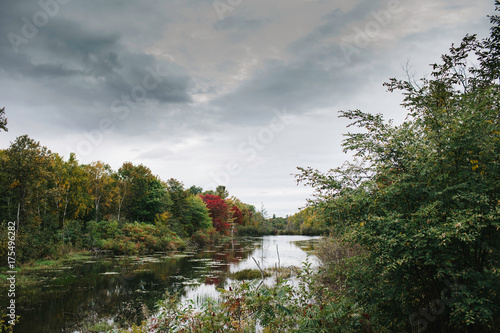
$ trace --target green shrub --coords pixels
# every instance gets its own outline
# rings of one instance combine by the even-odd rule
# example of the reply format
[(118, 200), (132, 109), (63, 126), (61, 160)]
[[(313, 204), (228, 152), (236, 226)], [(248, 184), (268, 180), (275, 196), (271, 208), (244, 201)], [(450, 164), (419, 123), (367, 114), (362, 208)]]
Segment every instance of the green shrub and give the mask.
[(35, 227), (36, 228), (26, 228), (18, 232), (16, 243), (16, 257), (18, 263), (24, 263), (29, 261), (52, 256), (56, 251), (59, 243), (56, 243), (57, 240), (55, 232), (49, 229), (41, 230)]
[[(446, 332), (500, 332), (500, 161), (500, 88), (499, 83), (500, 16), (493, 14), (490, 38), (478, 40), (475, 35), (468, 35), (441, 58), (441, 63), (432, 65), (432, 75), (421, 80), (400, 81), (394, 78), (385, 84), (389, 91), (401, 91), (408, 113), (405, 121), (398, 125), (383, 120), (383, 115), (366, 113), (359, 110), (340, 111), (341, 117), (351, 120), (350, 126), (362, 128), (346, 134), (343, 149), (357, 158), (325, 173), (311, 168), (302, 168), (297, 178), (315, 188), (314, 202), (316, 209), (334, 232), (346, 242), (360, 244), (365, 254), (350, 258), (352, 269), (346, 270), (347, 291), (372, 315), (373, 324), (379, 329), (395, 332), (404, 330)], [(496, 10), (500, 12), (500, 1), (496, 0)], [(477, 62), (471, 67), (469, 58)]]
[(65, 222), (62, 229), (58, 230), (58, 234), (57, 239), (61, 240), (63, 244), (69, 244), (78, 247), (82, 246), (82, 240), (84, 235), (82, 226), (84, 222), (76, 220), (70, 220)]
[(272, 230), (269, 229), (264, 227), (260, 227), (248, 225), (244, 226), (245, 225), (239, 225), (241, 226), (237, 226), (236, 233), (239, 236), (253, 236), (268, 235), (273, 234)]
[(89, 247), (94, 247), (103, 248), (104, 240), (108, 239), (112, 239), (116, 238), (122, 234), (119, 222), (115, 220), (109, 221), (91, 221), (87, 222), (86, 245)]
[(191, 242), (197, 245), (198, 246), (203, 247), (209, 245), (213, 245), (218, 244), (221, 238), (221, 235), (214, 229), (216, 228), (211, 227), (211, 228), (204, 230), (199, 230), (194, 233), (191, 237)]
[(136, 223), (126, 223), (121, 229), (116, 232), (115, 237), (105, 239), (101, 239), (98, 243), (103, 249), (110, 250), (117, 254), (143, 254), (164, 251), (171, 251), (184, 249), (186, 245), (185, 242), (174, 233), (165, 228), (161, 228), (155, 225), (144, 223), (134, 222)]

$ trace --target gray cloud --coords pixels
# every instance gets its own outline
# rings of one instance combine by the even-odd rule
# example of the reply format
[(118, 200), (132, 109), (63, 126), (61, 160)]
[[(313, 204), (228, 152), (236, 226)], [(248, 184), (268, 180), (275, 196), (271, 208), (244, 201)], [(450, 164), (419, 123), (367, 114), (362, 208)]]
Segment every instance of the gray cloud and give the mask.
[[(147, 164), (164, 179), (175, 177), (187, 183), (201, 185), (214, 182), (209, 173), (223, 171), (228, 160), (246, 157), (238, 155), (238, 146), (267, 126), (277, 109), (292, 114), (296, 122), (288, 126), (256, 154), (255, 160), (250, 163), (241, 162), (244, 170), (232, 179), (230, 191), (260, 208), (261, 200), (271, 213), (282, 215), (295, 211), (306, 194), (296, 188), (290, 174), (295, 166), (334, 167), (342, 163), (340, 142), (344, 124), (336, 118), (336, 109), (363, 107), (368, 111), (382, 112), (389, 117), (402, 112), (397, 103), (383, 95), (382, 82), (401, 73), (400, 66), (407, 58), (415, 59), (415, 70), (420, 73), (428, 72), (427, 64), (437, 61), (440, 54), (467, 32), (486, 35), (489, 25), (485, 14), (491, 14), (493, 6), (490, 0), (470, 1), (401, 1), (402, 10), (361, 46), (352, 40), (378, 20), (372, 14), (387, 10), (388, 0), (336, 1), (245, 1), (220, 20), (210, 0), (147, 1), (72, 1), (64, 5), (28, 38), (23, 35), (23, 26), (42, 10), (38, 1), (3, 0), (0, 13), (0, 107), (6, 106), (10, 132), (2, 133), (2, 149), (18, 135), (29, 133), (53, 150), (67, 155), (94, 136), (91, 150), (81, 162), (101, 159), (118, 167), (126, 160)], [(16, 51), (9, 39), (9, 32), (20, 36)], [(99, 125), (104, 119), (112, 125), (111, 131), (104, 131)], [(269, 193), (260, 200), (256, 193)], [(346, 45), (351, 47), (346, 58)], [(283, 198), (291, 198), (289, 206)]]
[(261, 19), (248, 19), (243, 17), (239, 17), (235, 15), (233, 16), (229, 16), (223, 19), (218, 21), (213, 25), (216, 30), (236, 30), (243, 31), (247, 33), (263, 27), (265, 23), (265, 21)]
[[(124, 43), (126, 37), (116, 31), (99, 31), (90, 26), (84, 26), (78, 21), (69, 19), (70, 15), (65, 15), (70, 8), (71, 3), (65, 8), (61, 6), (58, 14), (49, 18), (47, 24), (37, 28), (37, 34), (27, 35), (24, 27), (26, 19), (32, 21), (33, 14), (43, 10), (32, 2), (30, 6), (23, 6), (8, 0), (7, 5), (11, 10), (2, 11), (0, 19), (3, 31), (0, 47), (1, 66), (5, 75), (22, 80), (29, 80), (72, 97), (77, 104), (87, 104), (87, 108), (95, 108), (96, 103), (102, 105), (102, 110), (91, 110), (81, 114), (82, 120), (77, 122), (90, 126), (108, 113), (113, 100), (125, 96), (131, 96), (131, 101), (139, 105), (150, 100), (168, 104), (173, 103), (187, 104), (191, 102), (192, 79), (183, 68), (166, 59), (158, 59), (151, 55), (131, 50)], [(77, 106), (73, 104), (65, 106), (60, 112), (70, 113), (72, 118), (78, 117)], [(24, 39), (22, 43), (12, 45), (8, 33), (14, 33)], [(35, 91), (31, 97), (43, 102), (45, 96), (37, 96)], [(151, 75), (161, 75), (159, 82)], [(148, 87), (143, 87), (145, 79)], [(91, 5), (99, 6), (96, 2)], [(89, 119), (93, 114), (94, 120)], [(137, 98), (134, 100), (134, 92)]]

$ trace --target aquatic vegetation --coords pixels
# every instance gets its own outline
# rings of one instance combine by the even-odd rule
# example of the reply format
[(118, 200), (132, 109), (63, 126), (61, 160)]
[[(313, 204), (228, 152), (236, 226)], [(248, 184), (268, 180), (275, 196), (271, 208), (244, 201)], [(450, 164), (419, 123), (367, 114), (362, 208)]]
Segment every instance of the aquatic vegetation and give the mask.
[[(204, 299), (201, 306), (195, 306), (194, 301), (181, 303), (176, 296), (168, 294), (165, 299), (158, 303), (158, 312), (141, 325), (132, 327), (131, 332), (243, 332), (256, 332), (257, 327), (264, 332), (358, 332), (369, 326), (369, 320), (363, 316), (363, 311), (359, 306), (348, 299), (331, 292), (318, 283), (318, 274), (311, 269), (310, 263), (305, 262), (298, 278), (298, 285), (293, 287), (286, 279), (279, 278), (270, 286), (261, 283), (257, 280), (236, 283), (226, 289), (220, 289), (220, 299)], [(115, 330), (111, 332), (126, 332), (119, 330)]]
[[(261, 279), (261, 271), (258, 269), (245, 269), (243, 270), (237, 271), (229, 274), (229, 277), (236, 280), (250, 280)], [(271, 276), (270, 272), (265, 272), (265, 277), (267, 277)]]

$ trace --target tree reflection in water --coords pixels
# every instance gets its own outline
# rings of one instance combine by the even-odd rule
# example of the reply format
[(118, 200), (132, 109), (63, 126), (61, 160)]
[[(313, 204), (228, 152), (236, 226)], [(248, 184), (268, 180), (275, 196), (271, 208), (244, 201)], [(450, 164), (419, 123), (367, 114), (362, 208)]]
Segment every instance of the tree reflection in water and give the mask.
[[(278, 244), (281, 265), (299, 265), (308, 255), (294, 243), (300, 241), (301, 247), (313, 248), (318, 237), (292, 236), (267, 236), (237, 239), (214, 248), (174, 255), (170, 254), (158, 254), (153, 256), (135, 257), (104, 257), (68, 262), (69, 269), (63, 269), (31, 273), (38, 283), (20, 288), (17, 302), (20, 321), (16, 328), (17, 333), (46, 332), (63, 332), (86, 331), (91, 324), (108, 321), (124, 325), (138, 324), (144, 319), (145, 313), (155, 311), (155, 303), (164, 297), (165, 292), (175, 293), (183, 300), (192, 299), (196, 302), (217, 295), (216, 289), (226, 287), (231, 281), (228, 277), (228, 273), (247, 268), (256, 268), (251, 258), (253, 256), (262, 263), (263, 267), (273, 267), (277, 261), (276, 244)], [(7, 303), (6, 295), (2, 295), (2, 305)]]

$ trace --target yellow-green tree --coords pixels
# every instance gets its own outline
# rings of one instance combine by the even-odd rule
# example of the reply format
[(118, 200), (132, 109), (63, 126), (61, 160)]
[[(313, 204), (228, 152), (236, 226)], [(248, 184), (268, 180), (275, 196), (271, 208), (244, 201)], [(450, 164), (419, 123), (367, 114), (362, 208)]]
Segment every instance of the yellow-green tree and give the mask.
[(68, 220), (76, 220), (84, 218), (92, 207), (92, 199), (87, 190), (88, 180), (88, 173), (79, 164), (75, 154), (71, 153), (67, 161), (64, 161), (62, 157), (54, 153), (54, 171), (55, 185), (57, 190), (58, 196), (59, 219), (62, 227)]
[(102, 211), (107, 209), (111, 204), (113, 199), (111, 186), (112, 182), (111, 176), (112, 172), (110, 166), (100, 161), (96, 161), (84, 166), (84, 169), (88, 176), (88, 192), (93, 201), (94, 219), (98, 221), (103, 216)]
[(15, 216), (18, 226), (25, 225), (29, 223), (40, 223), (41, 208), (40, 205), (43, 198), (42, 192), (47, 178), (47, 171), (52, 159), (51, 153), (48, 149), (26, 135), (17, 138), (5, 152), (2, 161), (2, 169), (7, 185), (7, 193), (4, 194), (10, 199), (9, 209), (11, 218)]

